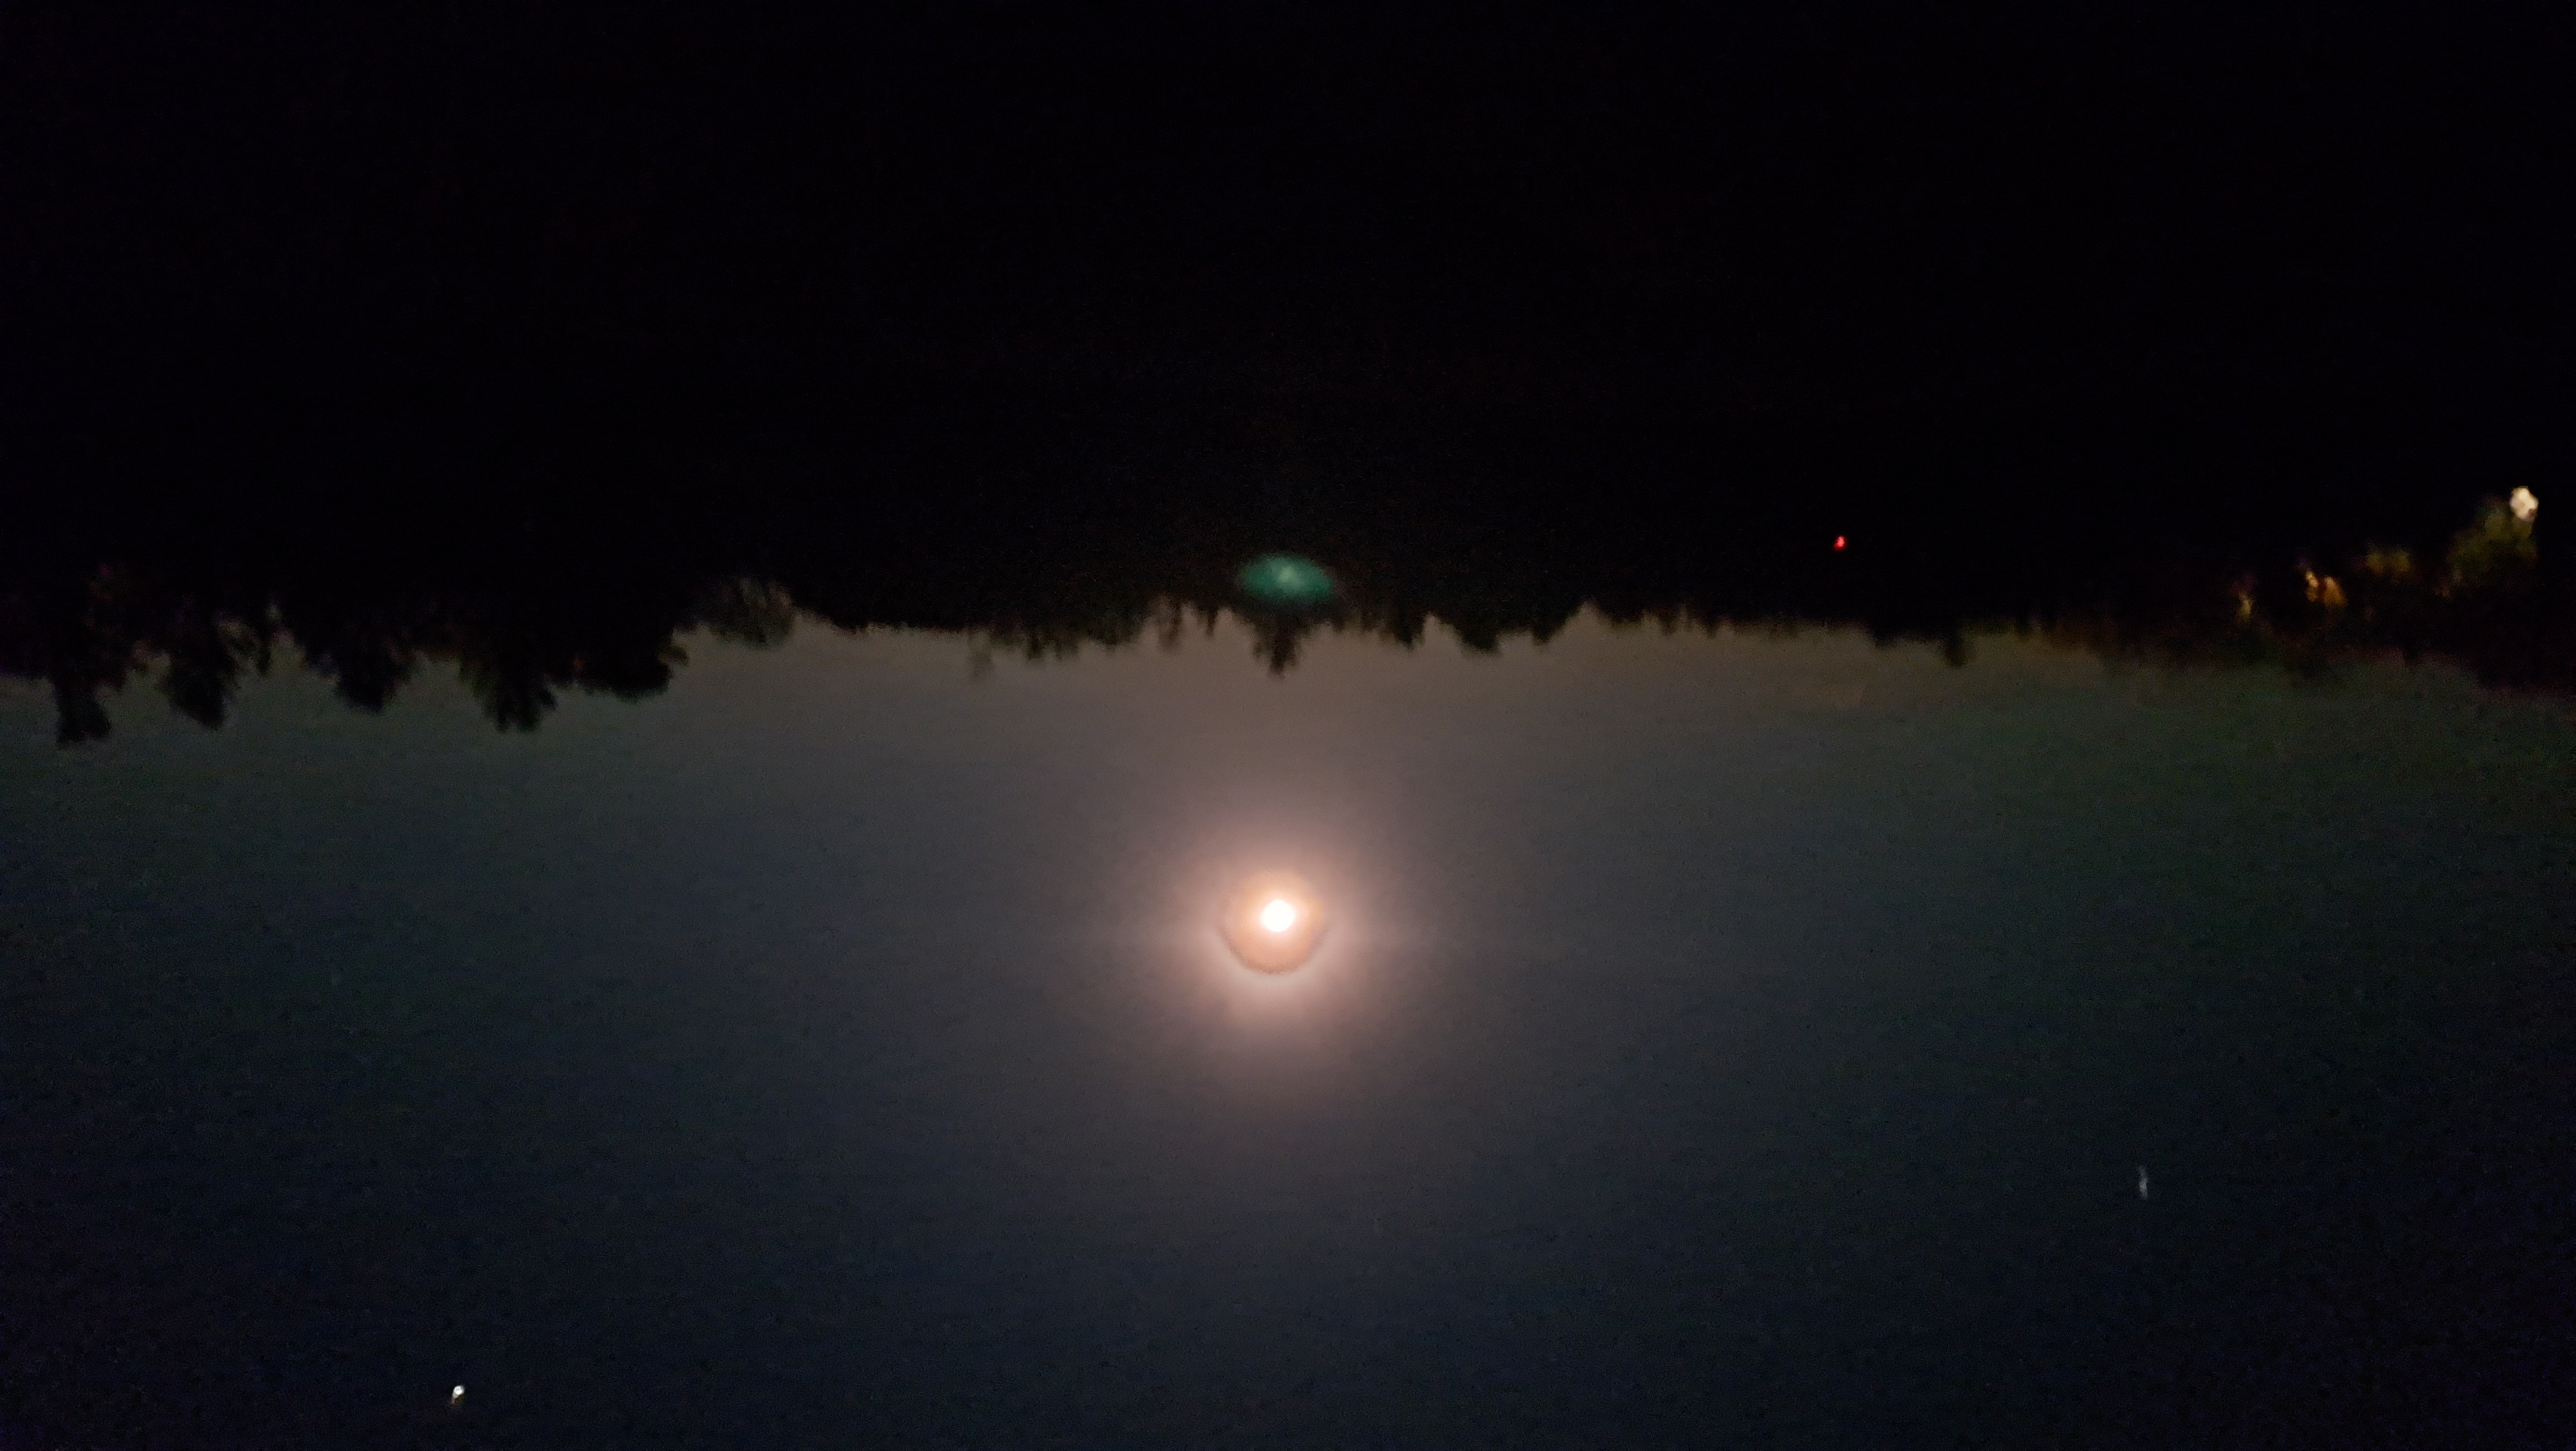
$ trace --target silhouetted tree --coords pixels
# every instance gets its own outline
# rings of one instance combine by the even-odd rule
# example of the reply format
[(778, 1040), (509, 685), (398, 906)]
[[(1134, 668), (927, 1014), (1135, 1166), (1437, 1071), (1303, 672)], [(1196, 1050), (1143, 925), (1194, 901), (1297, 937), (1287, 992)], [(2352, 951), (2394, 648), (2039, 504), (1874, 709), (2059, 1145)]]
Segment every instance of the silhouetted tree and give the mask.
[(717, 637), (759, 648), (771, 648), (787, 642), (795, 624), (795, 607), (787, 591), (773, 582), (737, 576), (719, 581), (702, 592), (694, 617)]
[(568, 687), (637, 700), (665, 690), (686, 658), (677, 637), (699, 627), (720, 640), (766, 649), (790, 638), (804, 599), (834, 627), (948, 629), (969, 635), (978, 661), (999, 650), (1040, 662), (1154, 638), (1168, 648), (1231, 611), (1251, 628), (1255, 654), (1273, 674), (1290, 671), (1317, 630), (1357, 631), (1412, 647), (1437, 617), (1474, 653), (1493, 653), (1508, 638), (1550, 639), (1587, 606), (1616, 624), (1700, 629), (1858, 626), (1881, 644), (1928, 643), (1954, 666), (1968, 662), (1971, 623), (1998, 619), (2110, 660), (2189, 665), (2263, 664), (2312, 680), (2369, 654), (2456, 661), (2492, 687), (2576, 691), (2576, 595), (2541, 576), (2529, 500), (2489, 503), (2429, 569), (2404, 547), (2369, 547), (2335, 564), (2304, 560), (2294, 569), (2193, 571), (2117, 578), (2090, 596), (2017, 595), (1999, 583), (1978, 585), (2013, 607), (1984, 615), (1917, 578), (1913, 593), (1875, 585), (1841, 597), (1848, 560), (1820, 572), (1664, 587), (1629, 571), (1590, 591), (1563, 569), (1480, 574), (1432, 553), (1409, 567), (1396, 555), (1342, 573), (1334, 598), (1307, 608), (1253, 607), (1226, 585), (1227, 571), (1183, 566), (1176, 577), (1218, 583), (1179, 589), (1143, 570), (1109, 569), (881, 577), (865, 568), (813, 563), (792, 579), (608, 559), (581, 578), (490, 574), (484, 566), (383, 581), (361, 571), (294, 575), (292, 588), (259, 589), (254, 572), (67, 565), (0, 577), (0, 672), (50, 685), (62, 744), (104, 739), (111, 725), (102, 697), (149, 667), (174, 710), (212, 729), (224, 722), (246, 673), (265, 670), (284, 641), (351, 706), (380, 711), (425, 662), (449, 659), (497, 729), (536, 730)]

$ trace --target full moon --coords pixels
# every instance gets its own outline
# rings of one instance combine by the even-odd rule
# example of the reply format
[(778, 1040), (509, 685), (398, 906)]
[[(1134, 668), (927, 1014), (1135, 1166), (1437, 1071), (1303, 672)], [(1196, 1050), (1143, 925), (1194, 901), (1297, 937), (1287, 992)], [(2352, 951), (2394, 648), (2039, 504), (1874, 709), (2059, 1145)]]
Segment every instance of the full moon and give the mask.
[(1239, 885), (1220, 917), (1219, 929), (1229, 946), (1247, 966), (1266, 973), (1288, 972), (1306, 962), (1321, 939), (1324, 923), (1320, 905), (1309, 883), (1282, 871), (1255, 874)]

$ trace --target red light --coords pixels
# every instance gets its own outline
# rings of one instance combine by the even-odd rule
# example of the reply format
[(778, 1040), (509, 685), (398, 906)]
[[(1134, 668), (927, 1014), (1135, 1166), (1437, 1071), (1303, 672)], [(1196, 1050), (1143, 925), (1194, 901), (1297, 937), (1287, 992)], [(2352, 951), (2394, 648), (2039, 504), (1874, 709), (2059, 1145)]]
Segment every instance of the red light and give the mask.
[(1837, 535), (1833, 542), (1833, 549), (1837, 551), (1845, 550), (1847, 541), (1845, 536)]

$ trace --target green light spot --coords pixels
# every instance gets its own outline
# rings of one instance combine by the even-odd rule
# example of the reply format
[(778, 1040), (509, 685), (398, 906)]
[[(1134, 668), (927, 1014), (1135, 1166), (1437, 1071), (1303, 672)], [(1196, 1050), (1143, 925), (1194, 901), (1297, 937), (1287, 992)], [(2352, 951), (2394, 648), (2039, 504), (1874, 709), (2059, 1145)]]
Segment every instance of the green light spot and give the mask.
[(1245, 565), (1237, 577), (1241, 591), (1259, 601), (1275, 607), (1311, 607), (1331, 600), (1336, 589), (1329, 573), (1309, 559), (1287, 554), (1264, 555)]

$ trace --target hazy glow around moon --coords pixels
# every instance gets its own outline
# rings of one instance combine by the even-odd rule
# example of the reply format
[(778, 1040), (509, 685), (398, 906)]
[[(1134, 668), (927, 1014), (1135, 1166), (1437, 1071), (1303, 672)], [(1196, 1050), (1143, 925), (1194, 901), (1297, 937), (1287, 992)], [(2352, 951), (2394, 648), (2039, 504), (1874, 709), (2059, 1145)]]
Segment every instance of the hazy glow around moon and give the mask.
[(1286, 972), (1304, 963), (1321, 940), (1324, 924), (1322, 911), (1311, 887), (1301, 879), (1286, 873), (1264, 872), (1241, 882), (1220, 915), (1219, 929), (1230, 948), (1248, 966), (1267, 973)]

